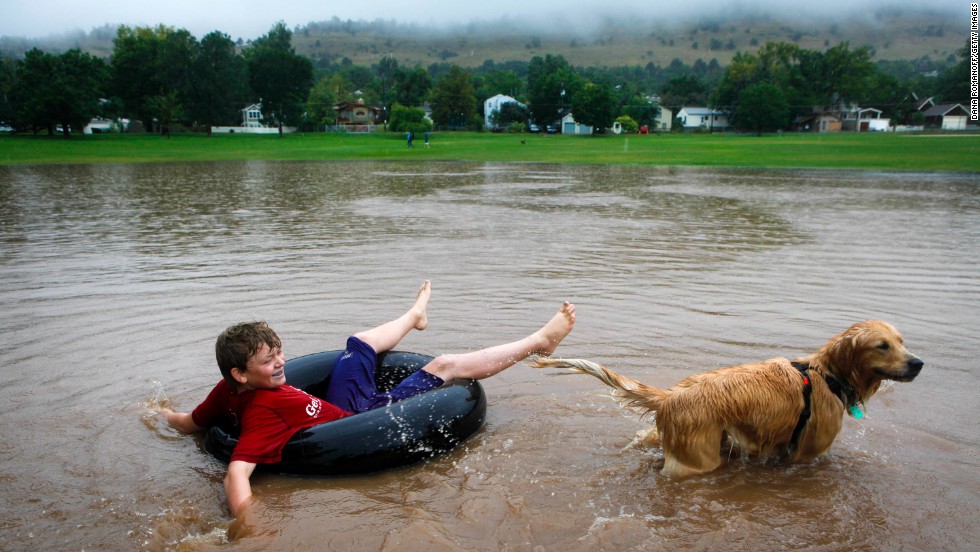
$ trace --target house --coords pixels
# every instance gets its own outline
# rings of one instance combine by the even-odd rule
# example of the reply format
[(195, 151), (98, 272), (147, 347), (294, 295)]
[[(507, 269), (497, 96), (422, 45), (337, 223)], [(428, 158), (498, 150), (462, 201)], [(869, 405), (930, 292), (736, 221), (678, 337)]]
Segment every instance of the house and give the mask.
[(262, 109), (261, 102), (247, 106), (241, 110), (242, 116), (242, 127), (251, 128), (260, 128), (264, 126), (262, 123), (263, 117), (261, 110)]
[(348, 127), (356, 127), (364, 125), (375, 125), (380, 121), (382, 122), (384, 110), (378, 107), (366, 105), (362, 99), (351, 102), (340, 102), (333, 107), (336, 114), (336, 125)]
[(112, 120), (102, 117), (97, 117), (90, 120), (83, 129), (83, 134), (98, 134), (111, 132), (118, 128), (118, 125)]
[[(242, 119), (241, 126), (236, 127), (232, 126), (211, 126), (211, 133), (228, 133), (265, 134), (273, 134), (279, 132), (279, 126), (269, 126), (264, 123), (264, 119), (261, 103), (254, 103), (241, 109)], [(297, 130), (295, 127), (283, 127), (283, 133), (291, 133)]]
[(881, 118), (883, 111), (873, 108), (864, 108), (849, 103), (830, 110), (828, 110), (840, 120), (841, 124), (841, 130), (848, 131), (882, 131), (887, 130), (890, 125), (890, 120)]
[(933, 97), (919, 98), (917, 94), (913, 92), (903, 100), (900, 112), (900, 118), (897, 125), (894, 126), (892, 130), (899, 132), (905, 132), (920, 131), (924, 130), (923, 124), (925, 111), (926, 111), (935, 105)]
[(527, 107), (523, 103), (519, 102), (514, 98), (503, 94), (498, 94), (484, 101), (484, 106), (485, 128), (493, 128), (496, 126), (492, 123), (491, 119), (494, 112), (499, 112), (502, 106), (507, 103), (515, 103), (523, 108)]
[(838, 116), (832, 113), (816, 111), (809, 114), (796, 117), (791, 126), (793, 130), (804, 132), (815, 132), (819, 133), (832, 132), (840, 132), (842, 128), (842, 124)]
[(925, 127), (946, 130), (965, 130), (967, 125), (969, 114), (965, 107), (959, 104), (942, 104), (933, 106), (925, 111)]
[(677, 117), (685, 130), (728, 130), (730, 126), (727, 113), (720, 111), (704, 107), (682, 107), (678, 112)]
[(886, 118), (882, 118), (883, 111), (875, 108), (862, 108), (857, 111), (857, 125), (855, 130), (859, 132), (870, 132), (887, 131), (890, 126), (890, 120)]
[(580, 134), (591, 135), (593, 132), (593, 127), (576, 122), (571, 112), (561, 118), (561, 134)]
[(662, 132), (670, 132), (672, 128), (673, 113), (670, 109), (661, 106), (659, 109), (659, 115), (656, 119), (656, 128), (651, 130)]

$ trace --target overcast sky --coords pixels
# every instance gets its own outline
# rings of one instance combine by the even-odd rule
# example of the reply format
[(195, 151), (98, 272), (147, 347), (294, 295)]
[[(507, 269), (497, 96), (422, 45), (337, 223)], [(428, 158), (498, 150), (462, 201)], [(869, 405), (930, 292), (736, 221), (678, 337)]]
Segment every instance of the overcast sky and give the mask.
[(216, 29), (234, 38), (251, 39), (263, 35), (278, 21), (283, 21), (291, 28), (311, 22), (329, 20), (334, 17), (357, 20), (393, 19), (399, 22), (438, 23), (466, 23), (476, 20), (495, 21), (505, 17), (526, 21), (548, 21), (561, 17), (588, 20), (601, 13), (628, 13), (651, 16), (684, 15), (700, 12), (715, 13), (720, 9), (742, 6), (761, 7), (775, 15), (791, 17), (806, 12), (830, 14), (894, 4), (909, 6), (928, 6), (963, 13), (968, 17), (969, 2), (965, 0), (831, 0), (800, 2), (788, 2), (784, 0), (571, 0), (536, 2), (524, 0), (141, 0), (0, 0), (0, 35), (36, 38), (78, 30), (87, 31), (106, 25), (154, 26), (159, 24), (186, 29), (199, 38)]

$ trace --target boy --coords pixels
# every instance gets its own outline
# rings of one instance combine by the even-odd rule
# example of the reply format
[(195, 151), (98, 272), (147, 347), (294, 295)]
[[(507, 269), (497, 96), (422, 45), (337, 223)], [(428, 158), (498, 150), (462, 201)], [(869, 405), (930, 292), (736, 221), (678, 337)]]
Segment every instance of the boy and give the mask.
[(241, 424), (241, 432), (224, 481), (227, 503), (232, 515), (239, 515), (252, 497), (249, 479), (258, 463), (278, 463), (283, 446), (296, 431), (383, 406), (437, 388), (446, 381), (459, 378), (482, 379), (496, 374), (533, 354), (550, 355), (571, 331), (575, 322), (575, 306), (566, 300), (549, 322), (535, 332), (520, 340), (468, 353), (440, 355), (390, 391), (381, 394), (375, 387), (374, 374), (378, 353), (392, 349), (412, 330), (425, 330), (427, 326), (427, 307), (431, 293), (431, 284), (427, 279), (420, 288), (415, 303), (401, 317), (350, 337), (345, 351), (335, 364), (324, 400), (287, 385), (284, 371), (285, 359), (278, 336), (263, 322), (244, 323), (228, 328), (216, 340), (216, 356), (223, 379), (192, 413), (178, 413), (166, 408), (160, 410), (171, 426), (184, 433), (200, 431), (227, 415)]

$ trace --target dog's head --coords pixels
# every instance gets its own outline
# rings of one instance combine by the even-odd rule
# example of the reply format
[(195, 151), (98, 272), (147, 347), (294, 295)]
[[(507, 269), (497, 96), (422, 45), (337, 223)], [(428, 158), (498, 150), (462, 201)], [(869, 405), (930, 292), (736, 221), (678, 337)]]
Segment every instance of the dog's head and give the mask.
[(903, 337), (891, 324), (878, 320), (869, 320), (855, 324), (826, 343), (817, 354), (837, 377), (842, 378), (852, 387), (860, 400), (866, 400), (875, 393), (883, 380), (909, 382), (916, 378), (925, 363), (905, 347)]

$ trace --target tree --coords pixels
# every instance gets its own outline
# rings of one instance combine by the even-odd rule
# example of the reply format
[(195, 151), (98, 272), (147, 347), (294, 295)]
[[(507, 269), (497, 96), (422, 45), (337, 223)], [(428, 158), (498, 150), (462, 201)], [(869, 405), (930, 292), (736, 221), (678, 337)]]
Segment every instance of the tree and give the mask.
[(248, 96), (247, 67), (243, 58), (237, 53), (235, 44), (228, 35), (216, 31), (207, 35), (201, 40), (199, 49), (193, 63), (193, 83), (191, 100), (188, 104), (190, 115), (197, 121), (205, 125), (210, 136), (212, 126), (223, 125), (230, 125), (240, 119), (240, 110), (246, 103)]
[(306, 118), (319, 131), (323, 126), (335, 124), (335, 112), (333, 108), (336, 103), (335, 86), (333, 77), (322, 77), (309, 93), (306, 104)]
[(648, 100), (646, 96), (642, 94), (637, 90), (627, 90), (622, 95), (619, 104), (619, 113), (624, 114), (639, 125), (645, 125), (653, 127), (659, 114), (659, 107)]
[(142, 121), (147, 131), (152, 131), (153, 116), (149, 114), (146, 104), (147, 99), (160, 93), (160, 85), (157, 76), (157, 58), (161, 40), (160, 33), (165, 32), (165, 27), (159, 27), (155, 30), (143, 27), (131, 28), (127, 26), (120, 26), (113, 41), (113, 52), (111, 57), (112, 77), (112, 88), (122, 101), (124, 111), (132, 118)]
[(419, 106), (423, 104), (433, 86), (433, 82), (427, 71), (419, 66), (411, 70), (398, 70), (395, 74), (395, 84), (394, 97), (395, 101), (406, 106)]
[(432, 130), (432, 123), (426, 119), (424, 111), (420, 108), (408, 107), (395, 103), (392, 107), (389, 128), (395, 132), (411, 132), (418, 134)]
[(393, 100), (389, 93), (390, 88), (395, 84), (395, 77), (399, 69), (397, 60), (390, 55), (385, 55), (375, 67), (377, 73), (380, 80), (380, 92), (383, 107), (387, 110), (390, 106)]
[(571, 106), (576, 122), (593, 127), (594, 132), (599, 132), (612, 126), (617, 113), (617, 100), (614, 90), (607, 85), (589, 84), (573, 97)]
[(512, 123), (525, 123), (528, 119), (528, 113), (526, 108), (515, 102), (506, 102), (501, 105), (499, 109), (493, 112), (490, 117), (490, 121), (494, 127), (499, 128), (506, 127)]
[(10, 94), (14, 110), (14, 118), (15, 126), (21, 129), (29, 129), (33, 130), (46, 129), (49, 135), (53, 135), (55, 123), (51, 107), (52, 102), (50, 84), (56, 80), (56, 62), (54, 56), (35, 48), (26, 53), (24, 58), (17, 68)]
[(251, 89), (260, 96), (264, 111), (271, 114), (278, 124), (280, 137), (283, 135), (283, 126), (286, 121), (298, 121), (305, 101), (312, 85), (312, 63), (306, 58), (296, 54), (291, 44), (292, 34), (283, 22), (277, 22), (268, 33), (255, 41), (245, 54), (249, 69)]
[(871, 55), (869, 47), (862, 47), (851, 51), (848, 42), (843, 42), (816, 56), (809, 65), (807, 79), (816, 84), (816, 90), (825, 105), (839, 105), (844, 103), (861, 101), (870, 89), (874, 66), (870, 61)]
[(773, 84), (763, 82), (754, 84), (743, 90), (739, 96), (737, 109), (733, 112), (733, 123), (737, 128), (754, 131), (760, 135), (765, 131), (774, 131), (785, 127), (789, 121), (789, 106), (781, 89)]
[(477, 119), (477, 105), (474, 87), (470, 80), (469, 73), (457, 66), (453, 66), (448, 73), (438, 79), (434, 87), (432, 97), (432, 118), (437, 125), (448, 126), (456, 129), (474, 124)]
[(708, 96), (708, 88), (704, 83), (695, 77), (689, 75), (674, 78), (669, 81), (662, 90), (661, 95), (661, 105), (678, 107), (689, 105), (706, 105)]
[(66, 139), (70, 137), (72, 129), (80, 132), (99, 111), (99, 102), (107, 77), (107, 68), (103, 61), (77, 49), (72, 49), (58, 56), (45, 53), (35, 48), (27, 53), (16, 74), (16, 80), (10, 93), (15, 107), (15, 122), (19, 127), (46, 128), (50, 136), (59, 124)]
[(151, 98), (169, 95), (173, 91), (180, 102), (192, 103), (192, 84), (195, 80), (194, 63), (199, 47), (196, 40), (188, 31), (160, 25), (155, 28), (120, 26), (113, 42), (114, 46), (111, 61), (113, 80), (112, 88), (123, 102), (125, 111), (142, 121), (148, 133), (153, 131), (153, 114), (149, 103)]
[(718, 85), (714, 95), (714, 104), (734, 111), (738, 109), (739, 98), (744, 90), (758, 83), (769, 83), (780, 89), (786, 97), (793, 97), (794, 104), (801, 105), (811, 102), (810, 86), (812, 81), (802, 78), (800, 62), (805, 52), (794, 44), (767, 42), (757, 53), (737, 52)]
[(584, 80), (570, 66), (562, 56), (553, 56), (549, 54), (544, 59), (537, 57), (532, 59), (528, 69), (528, 99), (533, 121), (541, 125), (551, 124), (561, 119), (563, 112), (571, 105), (571, 101), (584, 86)]
[(10, 93), (13, 86), (15, 78), (16, 66), (13, 59), (4, 57), (0, 54), (0, 123), (4, 123), (12, 121), (14, 117), (13, 105), (10, 99)]
[(149, 98), (146, 103), (148, 109), (156, 118), (159, 123), (160, 133), (170, 138), (171, 128), (175, 120), (179, 119), (182, 115), (183, 106), (175, 89), (168, 92)]
[(484, 80), (484, 84), (482, 97), (490, 97), (498, 93), (502, 93), (510, 96), (519, 99), (523, 96), (525, 88), (525, 81), (518, 76), (513, 70), (492, 70), (485, 75)]
[(971, 53), (969, 43), (958, 52), (961, 58), (959, 62), (941, 73), (938, 79), (936, 91), (936, 95), (941, 103), (955, 103), (966, 102), (970, 96), (969, 85), (970, 57)]

